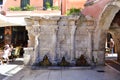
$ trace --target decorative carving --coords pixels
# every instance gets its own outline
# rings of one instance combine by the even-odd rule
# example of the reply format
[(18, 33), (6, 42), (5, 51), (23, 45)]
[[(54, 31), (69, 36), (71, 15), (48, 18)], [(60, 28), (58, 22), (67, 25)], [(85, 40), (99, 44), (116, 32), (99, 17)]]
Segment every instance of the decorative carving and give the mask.
[(42, 66), (51, 66), (52, 64), (48, 58), (48, 56), (46, 54), (43, 59), (44, 60), (39, 63), (41, 67)]
[(76, 61), (76, 66), (89, 66), (89, 65), (86, 59), (85, 60), (85, 56), (82, 54)]
[(65, 57), (63, 55), (61, 62), (57, 64), (59, 65), (57, 66), (70, 66), (70, 63), (66, 61)]
[[(34, 52), (34, 63), (38, 63), (39, 61), (40, 66), (50, 66), (55, 63), (55, 64), (58, 63), (59, 66), (68, 66), (71, 64), (68, 62), (71, 62), (79, 56), (87, 50), (85, 50), (86, 48), (89, 49), (90, 48), (88, 43), (88, 39), (87, 26), (88, 28), (87, 21), (89, 19), (82, 15), (78, 16), (60, 16), (56, 17), (52, 16), (53, 17), (47, 16), (49, 17), (30, 17), (27, 21), (31, 21), (32, 22), (30, 25), (30, 22), (28, 24), (28, 33), (34, 36), (35, 36), (34, 41), (35, 41)], [(49, 55), (50, 61), (46, 55), (49, 51)], [(61, 62), (59, 63), (56, 61), (58, 61), (61, 60)], [(82, 24), (81, 26), (80, 24), (81, 22)], [(30, 40), (31, 42), (34, 40)], [(92, 25), (91, 23), (88, 24)], [(43, 61), (40, 60), (43, 59)], [(79, 22), (80, 22), (80, 23), (76, 23)], [(44, 60), (43, 58), (44, 56)], [(61, 59), (62, 57), (62, 61)], [(79, 55), (76, 55), (77, 54)], [(38, 56), (39, 55), (41, 56)]]

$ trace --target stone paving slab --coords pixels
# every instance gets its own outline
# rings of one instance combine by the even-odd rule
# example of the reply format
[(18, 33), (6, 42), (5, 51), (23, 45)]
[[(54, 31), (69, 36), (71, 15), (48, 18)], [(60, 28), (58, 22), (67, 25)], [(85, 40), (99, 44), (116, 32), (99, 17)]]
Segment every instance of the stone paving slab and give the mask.
[[(80, 66), (76, 67), (72, 66), (74, 67), (65, 67), (53, 66), (49, 67), (51, 66), (47, 67), (43, 67), (37, 66), (32, 66), (31, 69), (34, 70), (60, 70), (64, 69), (65, 71), (65, 69), (69, 70), (73, 70), (86, 69), (91, 69), (93, 67), (90, 66), (85, 66), (81, 67), (83, 66), (79, 67)], [(96, 66), (92, 66), (94, 67)]]
[(82, 70), (84, 69), (73, 70), (67, 69), (69, 70), (65, 69), (64, 71), (64, 69), (58, 70), (31, 70), (31, 69), (27, 67), (22, 70), (13, 76), (8, 78), (7, 80), (120, 80), (120, 72), (117, 72), (113, 69), (107, 66), (103, 66), (105, 67), (97, 67), (93, 69), (91, 69), (87, 70), (89, 69), (84, 70), (86, 69)]

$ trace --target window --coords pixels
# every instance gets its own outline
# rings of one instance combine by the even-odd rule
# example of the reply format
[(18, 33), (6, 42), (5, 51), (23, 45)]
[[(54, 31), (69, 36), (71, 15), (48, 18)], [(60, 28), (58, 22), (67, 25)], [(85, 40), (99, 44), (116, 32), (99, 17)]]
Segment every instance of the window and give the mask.
[(46, 10), (47, 9), (46, 2), (49, 2), (51, 7), (53, 6), (53, 0), (43, 0), (43, 6)]
[(30, 4), (30, 0), (21, 0), (21, 7), (23, 10), (25, 6), (26, 8), (27, 4)]
[(3, 0), (0, 0), (0, 5), (4, 4), (3, 3)]

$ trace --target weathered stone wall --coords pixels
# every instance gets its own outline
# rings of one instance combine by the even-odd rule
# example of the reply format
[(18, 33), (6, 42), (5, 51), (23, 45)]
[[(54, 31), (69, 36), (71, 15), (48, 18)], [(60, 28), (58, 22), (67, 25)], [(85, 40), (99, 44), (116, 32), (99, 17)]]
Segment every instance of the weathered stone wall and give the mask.
[[(27, 23), (27, 28), (29, 37), (33, 37), (32, 38), (32, 39), (30, 38), (29, 43), (29, 47), (34, 47), (34, 52), (31, 63), (37, 63), (41, 61), (42, 61), (44, 56), (47, 55), (49, 59), (52, 63), (60, 62), (63, 56), (67, 59), (66, 60), (70, 62), (75, 61), (75, 59), (80, 57), (82, 53), (83, 54), (84, 54), (87, 60), (91, 65), (92, 61), (92, 57), (93, 55), (92, 51), (93, 39), (92, 35), (93, 35), (92, 31), (94, 31), (94, 20), (91, 18), (87, 18), (82, 15), (78, 16), (49, 16), (33, 17), (27, 18), (25, 19)], [(36, 44), (31, 44), (31, 43), (35, 43)], [(33, 38), (34, 35), (35, 38)], [(34, 41), (36, 42), (33, 42)]]

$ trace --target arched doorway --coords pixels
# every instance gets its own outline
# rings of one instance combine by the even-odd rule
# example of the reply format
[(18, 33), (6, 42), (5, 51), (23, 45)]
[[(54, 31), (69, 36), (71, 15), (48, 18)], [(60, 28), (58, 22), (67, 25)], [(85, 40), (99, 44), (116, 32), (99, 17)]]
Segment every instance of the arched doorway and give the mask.
[[(119, 13), (120, 13), (119, 9), (120, 11), (120, 6), (118, 5), (120, 2), (120, 1), (113, 1), (115, 2), (108, 3), (101, 14), (99, 18), (96, 30), (96, 32), (94, 40), (94, 44), (96, 43), (98, 45), (94, 45), (94, 49), (94, 50), (98, 50), (104, 52), (100, 55), (104, 57), (105, 57), (105, 45), (108, 31), (110, 34), (111, 34), (113, 39), (115, 43), (115, 48), (116, 52), (118, 55), (117, 60), (120, 61), (120, 44), (119, 40), (120, 30), (119, 32), (120, 28), (119, 23), (116, 18), (116, 17), (120, 18), (117, 16), (120, 16)], [(105, 62), (104, 60), (106, 59), (104, 58), (103, 57), (103, 62)], [(115, 25), (113, 27), (113, 24)], [(115, 22), (113, 21), (115, 20)], [(114, 23), (116, 23), (116, 24), (114, 24)], [(116, 25), (117, 24), (117, 26), (115, 26)]]

